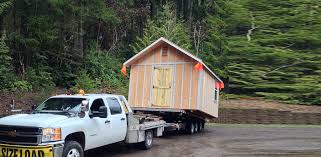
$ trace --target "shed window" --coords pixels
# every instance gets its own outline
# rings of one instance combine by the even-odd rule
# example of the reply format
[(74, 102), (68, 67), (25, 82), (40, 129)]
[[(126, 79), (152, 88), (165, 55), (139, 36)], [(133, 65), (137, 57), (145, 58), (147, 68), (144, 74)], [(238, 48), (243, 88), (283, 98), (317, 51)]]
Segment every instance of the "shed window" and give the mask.
[(213, 93), (213, 101), (217, 101), (218, 100), (219, 92), (217, 88), (214, 88)]

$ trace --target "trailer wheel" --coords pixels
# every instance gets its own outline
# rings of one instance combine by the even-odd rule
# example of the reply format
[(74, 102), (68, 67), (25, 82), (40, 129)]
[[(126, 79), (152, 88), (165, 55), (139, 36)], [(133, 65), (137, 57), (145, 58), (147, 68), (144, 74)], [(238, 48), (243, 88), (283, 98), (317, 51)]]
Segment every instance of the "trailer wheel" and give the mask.
[(78, 142), (74, 141), (67, 141), (65, 144), (63, 151), (63, 153), (62, 157), (84, 157), (84, 152), (82, 147)]
[(194, 127), (194, 123), (192, 122), (188, 124), (187, 131), (188, 134), (194, 134), (195, 128)]
[(203, 124), (204, 123), (200, 122), (198, 124), (199, 130), (198, 128), (199, 132), (202, 132), (203, 128)]
[(145, 133), (145, 139), (144, 141), (140, 143), (141, 148), (146, 150), (150, 149), (153, 145), (153, 131), (151, 130), (147, 131)]
[(194, 124), (194, 132), (197, 133), (199, 132), (199, 123), (197, 122), (195, 123)]

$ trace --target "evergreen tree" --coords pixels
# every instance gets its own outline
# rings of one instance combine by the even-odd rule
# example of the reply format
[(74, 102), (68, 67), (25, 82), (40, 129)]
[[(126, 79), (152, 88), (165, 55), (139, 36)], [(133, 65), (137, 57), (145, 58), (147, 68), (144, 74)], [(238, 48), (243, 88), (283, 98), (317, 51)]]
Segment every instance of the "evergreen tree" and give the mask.
[(213, 2), (210, 2), (208, 11), (207, 12), (206, 24), (207, 30), (207, 35), (203, 45), (202, 46), (202, 51), (200, 55), (207, 65), (221, 77), (225, 82), (228, 81), (227, 59), (228, 55), (228, 41), (225, 33), (227, 25), (225, 19), (228, 15), (229, 9), (229, 3), (221, 0)]
[(321, 78), (321, 53), (320, 49), (321, 41), (319, 34), (321, 34), (321, 16), (320, 14), (321, 8), (319, 0), (293, 0), (289, 1), (277, 0), (273, 1), (265, 0), (247, 0), (241, 1), (235, 0), (231, 7), (233, 11), (231, 15), (225, 19), (228, 23), (227, 32), (230, 51), (228, 57), (228, 65), (230, 81), (230, 92), (237, 94), (243, 94), (280, 100), (291, 103), (312, 104), (321, 104), (320, 96), (321, 90), (320, 82)]
[[(0, 39), (0, 90), (9, 89), (10, 89), (12, 82), (14, 81), (11, 60), (12, 62), (12, 60), (9, 47), (7, 46), (5, 41), (6, 39), (6, 34), (5, 30), (3, 30), (2, 35)], [(12, 5), (12, 1), (6, 1), (1, 3), (0, 4), (0, 15), (2, 15), (5, 10)]]
[(141, 37), (137, 37), (136, 41), (135, 42), (132, 46), (133, 49), (136, 53), (140, 51), (156, 40), (161, 37), (163, 37), (179, 45), (187, 50), (191, 50), (192, 47), (190, 38), (186, 28), (183, 22), (177, 19), (175, 14), (170, 3), (169, 3), (165, 5), (164, 4), (163, 11), (158, 14), (155, 18), (148, 20), (146, 27), (144, 30), (144, 35)]
[(6, 45), (5, 40), (5, 35), (3, 35), (0, 39), (0, 90), (9, 89), (10, 89), (11, 85), (13, 82), (14, 81), (12, 68), (11, 63), (12, 59), (10, 55), (9, 47)]
[(12, 6), (12, 1), (10, 0), (2, 2), (0, 4), (0, 16), (8, 7)]
[[(122, 62), (161, 37), (165, 37), (198, 56), (216, 73), (224, 80), (226, 85), (225, 92), (275, 99), (291, 103), (316, 104), (321, 104), (321, 68), (321, 37), (321, 11), (320, 0), (214, 0), (164, 0), (160, 1), (132, 0), (43, 0), (2, 0), (0, 4), (0, 32), (7, 31), (2, 36), (0, 43), (0, 90), (25, 90), (46, 88), (50, 86), (60, 86), (68, 88), (76, 85), (88, 83), (91, 88), (121, 89), (120, 93), (126, 94), (126, 88), (128, 81), (118, 72)], [(86, 81), (81, 82), (81, 77), (87, 77)], [(98, 85), (93, 87), (89, 84)]]

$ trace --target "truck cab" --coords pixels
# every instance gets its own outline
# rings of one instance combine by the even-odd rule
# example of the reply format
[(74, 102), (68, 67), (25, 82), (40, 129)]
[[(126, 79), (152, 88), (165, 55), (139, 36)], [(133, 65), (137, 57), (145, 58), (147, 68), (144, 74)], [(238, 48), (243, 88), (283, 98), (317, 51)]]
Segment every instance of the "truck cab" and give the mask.
[(18, 156), (25, 157), (67, 157), (71, 156), (80, 157), (84, 157), (84, 151), (106, 145), (126, 140), (128, 124), (126, 115), (132, 112), (124, 96), (105, 94), (84, 94), (82, 95), (59, 95), (51, 97), (36, 107), (32, 113), (28, 114), (20, 114), (8, 116), (0, 119), (0, 157), (14, 157)]

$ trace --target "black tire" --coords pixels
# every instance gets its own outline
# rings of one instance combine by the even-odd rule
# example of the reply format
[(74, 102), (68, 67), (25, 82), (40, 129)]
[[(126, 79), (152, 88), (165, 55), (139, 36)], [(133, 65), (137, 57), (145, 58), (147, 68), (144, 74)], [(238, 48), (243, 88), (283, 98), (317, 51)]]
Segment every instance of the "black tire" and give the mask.
[(200, 123), (196, 122), (194, 124), (194, 132), (197, 133), (199, 132), (199, 124)]
[(147, 131), (145, 131), (145, 139), (144, 141), (140, 143), (140, 147), (145, 150), (147, 150), (151, 148), (152, 148), (153, 144), (153, 131), (151, 130)]
[(201, 132), (203, 131), (203, 124), (204, 123), (200, 122), (198, 124), (199, 130), (198, 128), (199, 132)]
[(192, 122), (188, 123), (188, 124), (186, 128), (186, 132), (189, 134), (194, 134), (195, 131), (194, 124), (195, 123)]
[(63, 153), (62, 157), (74, 156), (69, 153), (71, 153), (75, 154), (77, 156), (78, 154), (78, 157), (84, 157), (84, 151), (82, 147), (78, 142), (74, 141), (67, 141), (64, 146)]

